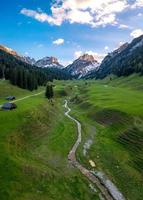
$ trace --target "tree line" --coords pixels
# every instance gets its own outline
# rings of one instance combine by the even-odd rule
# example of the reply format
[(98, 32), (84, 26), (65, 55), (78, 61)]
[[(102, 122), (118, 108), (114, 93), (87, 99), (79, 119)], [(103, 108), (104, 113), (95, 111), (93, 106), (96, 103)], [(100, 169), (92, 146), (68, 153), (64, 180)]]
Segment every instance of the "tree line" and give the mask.
[(30, 91), (37, 89), (38, 87), (39, 86), (46, 85), (47, 81), (53, 81), (54, 79), (61, 80), (66, 80), (71, 78), (69, 74), (60, 69), (44, 68), (39, 68), (35, 66), (33, 66), (24, 62), (12, 55), (2, 50), (0, 50), (0, 79), (5, 79), (10, 81), (11, 83), (12, 84), (20, 87), (25, 89), (32, 90)]

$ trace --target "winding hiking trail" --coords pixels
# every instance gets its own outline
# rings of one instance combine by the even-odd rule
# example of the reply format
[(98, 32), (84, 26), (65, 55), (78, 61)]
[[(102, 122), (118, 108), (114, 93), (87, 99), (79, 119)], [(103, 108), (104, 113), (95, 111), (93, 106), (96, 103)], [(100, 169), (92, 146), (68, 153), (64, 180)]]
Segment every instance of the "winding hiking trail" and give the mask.
[(11, 101), (11, 102), (15, 103), (13, 102), (18, 102), (26, 99), (32, 97), (37, 96), (45, 92), (44, 91), (31, 95), (29, 95), (19, 99)]
[(67, 116), (70, 120), (74, 121), (77, 125), (78, 137), (76, 141), (68, 155), (68, 159), (74, 167), (78, 168), (82, 174), (88, 178), (92, 183), (96, 184), (96, 185), (99, 189), (106, 200), (125, 200), (125, 198), (123, 196), (113, 183), (108, 179), (109, 180), (104, 180), (103, 178), (99, 176), (97, 177), (95, 173), (87, 169), (80, 164), (76, 158), (76, 152), (78, 147), (81, 142), (82, 137), (81, 130), (81, 123), (73, 117), (69, 115), (69, 114), (71, 110), (68, 106), (68, 102), (66, 99), (65, 102), (64, 107), (68, 110), (65, 112), (65, 116)]
[[(31, 97), (37, 96), (45, 92), (43, 91), (40, 92), (35, 94), (34, 94), (23, 97), (22, 98), (11, 101), (9, 102), (13, 103), (21, 101), (27, 99)], [(0, 106), (1, 109), (2, 105), (2, 103)]]

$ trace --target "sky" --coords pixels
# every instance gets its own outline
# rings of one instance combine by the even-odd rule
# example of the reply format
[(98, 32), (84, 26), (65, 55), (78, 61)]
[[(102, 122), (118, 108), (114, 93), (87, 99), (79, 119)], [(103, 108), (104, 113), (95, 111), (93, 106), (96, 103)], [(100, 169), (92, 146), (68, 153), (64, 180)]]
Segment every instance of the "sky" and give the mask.
[(38, 59), (48, 56), (56, 56), (62, 64), (67, 65), (84, 53), (88, 53), (94, 55), (96, 59), (100, 62), (107, 53), (112, 51), (117, 48), (122, 44), (126, 42), (130, 42), (133, 38), (137, 37), (143, 33), (143, 0), (5, 0), (0, 3), (0, 44), (11, 48), (23, 55), (32, 57)]

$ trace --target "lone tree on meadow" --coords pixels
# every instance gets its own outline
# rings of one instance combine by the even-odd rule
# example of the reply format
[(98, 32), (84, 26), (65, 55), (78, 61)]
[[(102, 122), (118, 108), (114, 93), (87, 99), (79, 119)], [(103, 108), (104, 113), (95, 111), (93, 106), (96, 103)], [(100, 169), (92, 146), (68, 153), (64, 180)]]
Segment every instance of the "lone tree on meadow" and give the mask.
[(46, 91), (45, 94), (46, 98), (51, 99), (53, 98), (54, 94), (53, 89), (53, 85), (49, 85), (49, 83), (46, 87)]

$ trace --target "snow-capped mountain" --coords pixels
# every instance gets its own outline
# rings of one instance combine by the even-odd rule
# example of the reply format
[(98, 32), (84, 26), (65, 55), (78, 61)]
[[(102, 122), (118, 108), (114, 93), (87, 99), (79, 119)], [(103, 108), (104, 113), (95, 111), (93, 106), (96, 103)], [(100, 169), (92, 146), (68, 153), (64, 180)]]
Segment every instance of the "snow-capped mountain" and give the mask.
[(59, 63), (57, 58), (53, 57), (43, 57), (45, 58), (39, 60), (34, 64), (39, 67), (45, 68), (49, 67), (47, 68), (60, 68), (61, 69), (65, 67)]
[(99, 65), (99, 64), (92, 55), (84, 54), (85, 55), (81, 56), (71, 64), (66, 67), (65, 70), (67, 70), (71, 75), (76, 77), (79, 78), (83, 77), (90, 71), (95, 70), (93, 69), (98, 69)]
[(36, 61), (35, 59), (28, 56), (23, 56), (22, 55), (21, 60), (29, 64), (34, 65), (35, 65)]

